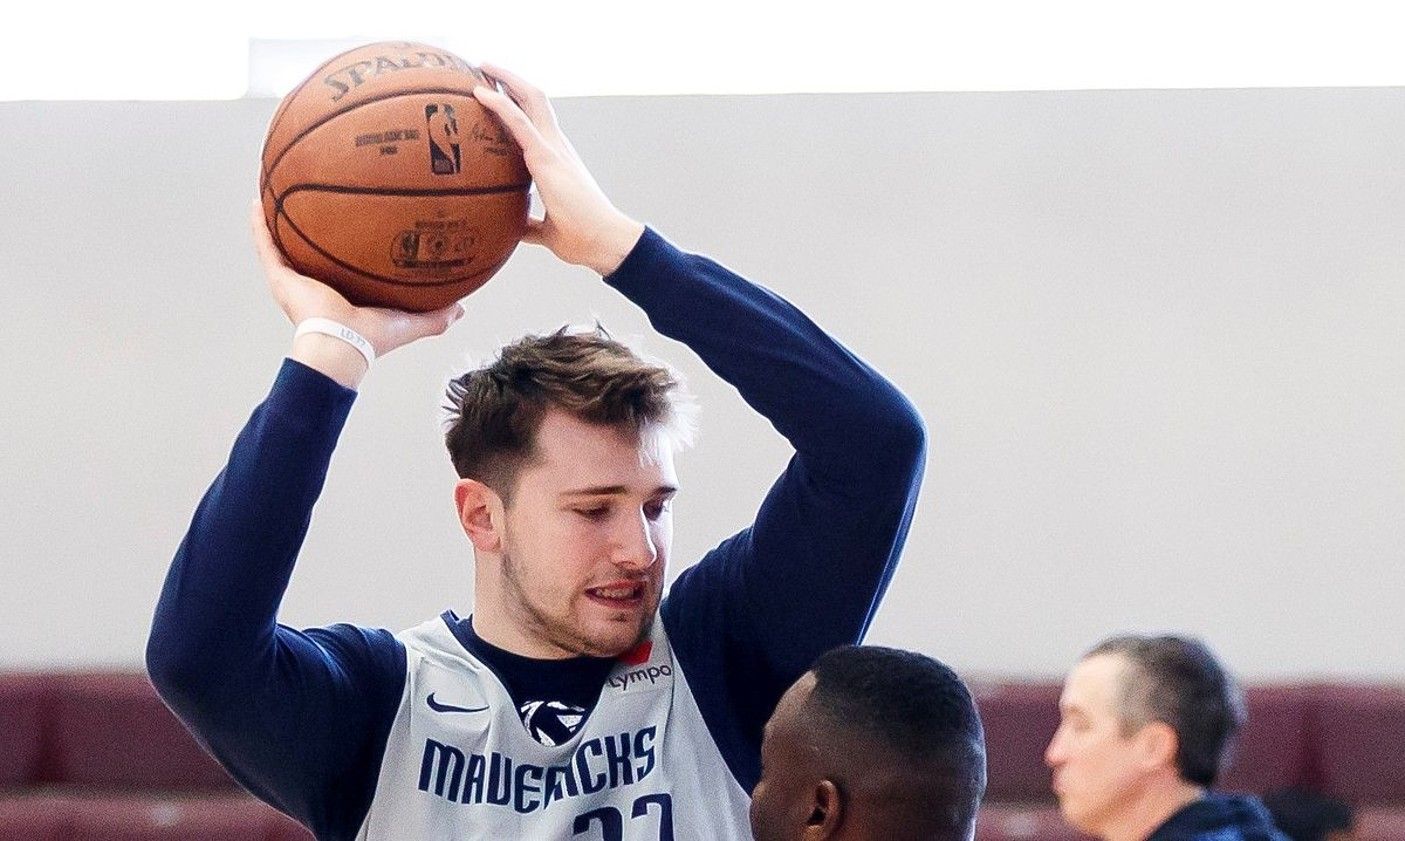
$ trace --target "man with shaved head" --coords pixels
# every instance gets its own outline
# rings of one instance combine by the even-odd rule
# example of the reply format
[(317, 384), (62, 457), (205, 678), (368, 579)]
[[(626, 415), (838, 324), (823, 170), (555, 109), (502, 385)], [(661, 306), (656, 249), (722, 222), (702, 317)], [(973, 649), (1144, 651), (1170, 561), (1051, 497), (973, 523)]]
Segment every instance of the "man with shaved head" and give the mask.
[(845, 646), (826, 653), (785, 693), (765, 729), (762, 746), (762, 776), (752, 794), (751, 821), (756, 841), (883, 839), (887, 841), (969, 841), (974, 835), (975, 816), (987, 782), (982, 724), (968, 689), (949, 667), (921, 654), (876, 646)]

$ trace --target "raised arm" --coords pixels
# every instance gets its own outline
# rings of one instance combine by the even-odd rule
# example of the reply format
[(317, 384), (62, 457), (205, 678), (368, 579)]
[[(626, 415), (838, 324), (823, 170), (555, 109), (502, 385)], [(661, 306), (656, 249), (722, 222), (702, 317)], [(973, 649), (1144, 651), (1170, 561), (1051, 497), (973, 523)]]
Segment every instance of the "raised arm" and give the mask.
[[(344, 626), (299, 631), (278, 624), (276, 617), (341, 430), (368, 365), (365, 357), (348, 342), (319, 333), (298, 336), (267, 400), (258, 407), (236, 441), (230, 459), (201, 502), (170, 569), (156, 611), (147, 651), (148, 671), (161, 696), (244, 786), (313, 829), (320, 838), (351, 838), (370, 804), (381, 752), (404, 682), (404, 649), (388, 632)], [(419, 337), (443, 332), (462, 312), (456, 307), (422, 315), (353, 307), (328, 287), (292, 272), (280, 259), (257, 208), (253, 220), (255, 238), (272, 293), (294, 324), (315, 316), (337, 321), (366, 338), (380, 355)]]
[(925, 429), (913, 406), (889, 383), (785, 301), (701, 256), (683, 254), (649, 231), (635, 252), (608, 281), (645, 309), (658, 331), (684, 342), (790, 441), (797, 451), (763, 501), (752, 526), (725, 541), (677, 579), (662, 614), (712, 733), (739, 782), (749, 790), (759, 776), (760, 732), (780, 696), (825, 650), (862, 639), (895, 567), (913, 515), (925, 461)]
[(685, 343), (791, 443), (796, 453), (761, 505), (753, 525), (718, 548), (674, 585), (675, 598), (723, 601), (728, 612), (727, 633), (765, 655), (766, 665), (786, 686), (806, 670), (819, 653), (862, 636), (896, 562), (912, 514), (925, 462), (925, 434), (922, 421), (909, 401), (888, 382), (786, 301), (706, 258), (681, 252), (650, 231), (635, 252), (608, 281), (640, 305), (660, 332)]

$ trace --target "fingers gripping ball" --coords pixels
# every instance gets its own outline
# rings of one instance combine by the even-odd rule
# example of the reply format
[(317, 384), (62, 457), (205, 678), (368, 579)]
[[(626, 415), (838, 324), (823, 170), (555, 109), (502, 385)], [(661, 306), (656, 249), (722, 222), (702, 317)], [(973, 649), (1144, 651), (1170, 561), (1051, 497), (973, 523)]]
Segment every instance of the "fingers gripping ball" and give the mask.
[(359, 47), (327, 61), (282, 101), (270, 124), (262, 153), (261, 198), (266, 220), (280, 250), (297, 271), (332, 285), (353, 303), (424, 312), (446, 306), (479, 288), (506, 262), (524, 233), (528, 214), (530, 178), (520, 149), (498, 120), (472, 97), (473, 88), (490, 83), (476, 67), (444, 50), (422, 44), (386, 42)]

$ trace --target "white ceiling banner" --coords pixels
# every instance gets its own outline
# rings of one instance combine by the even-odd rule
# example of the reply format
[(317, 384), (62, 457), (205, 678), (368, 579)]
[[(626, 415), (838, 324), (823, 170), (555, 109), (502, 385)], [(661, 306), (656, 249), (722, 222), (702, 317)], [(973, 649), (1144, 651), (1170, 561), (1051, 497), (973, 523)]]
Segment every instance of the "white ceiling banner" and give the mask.
[(1003, 0), (973, 3), (870, 0), (860, 3), (712, 0), (707, 3), (539, 0), (529, 5), (427, 1), (411, 4), (255, 0), (199, 9), (150, 0), (117, 4), (29, 4), (7, 45), (8, 72), (0, 75), (0, 100), (89, 99), (230, 99), (245, 96), (281, 96), (323, 60), (350, 45), (380, 40), (420, 40), (450, 49), (471, 60), (490, 60), (514, 68), (555, 96), (897, 91), (991, 91), (1093, 89), (1405, 85), (1405, 50), (1398, 49), (1398, 4), (1386, 2), (1293, 3), (1180, 0), (1176, 3)]

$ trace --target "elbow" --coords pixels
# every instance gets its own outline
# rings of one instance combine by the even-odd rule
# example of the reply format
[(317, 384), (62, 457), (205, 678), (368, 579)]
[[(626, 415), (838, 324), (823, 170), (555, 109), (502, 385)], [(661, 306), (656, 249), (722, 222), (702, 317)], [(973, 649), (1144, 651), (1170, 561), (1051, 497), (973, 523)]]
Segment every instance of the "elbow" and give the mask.
[(148, 677), (158, 694), (168, 706), (178, 710), (182, 705), (181, 699), (189, 696), (201, 676), (194, 653), (188, 646), (181, 643), (182, 635), (169, 629), (163, 629), (159, 622), (153, 628), (147, 642), (145, 653), (145, 664)]
[(167, 635), (160, 632), (159, 628), (154, 627), (148, 638), (145, 653), (145, 664), (148, 677), (161, 696), (166, 699), (168, 693), (181, 684), (185, 670), (184, 661), (170, 642)]
[(880, 443), (885, 456), (884, 461), (892, 465), (894, 470), (902, 470), (917, 480), (925, 469), (928, 444), (928, 433), (925, 422), (916, 408), (905, 396), (894, 390), (891, 399), (883, 407), (881, 419), (876, 420), (874, 427), (878, 433), (872, 439)]

